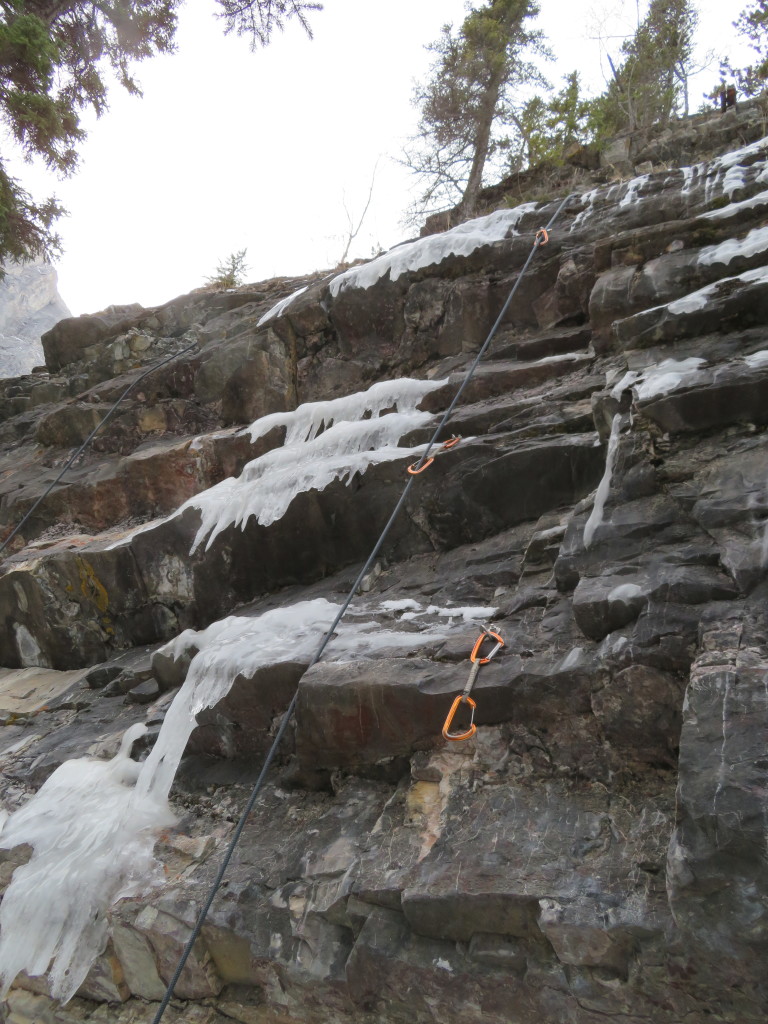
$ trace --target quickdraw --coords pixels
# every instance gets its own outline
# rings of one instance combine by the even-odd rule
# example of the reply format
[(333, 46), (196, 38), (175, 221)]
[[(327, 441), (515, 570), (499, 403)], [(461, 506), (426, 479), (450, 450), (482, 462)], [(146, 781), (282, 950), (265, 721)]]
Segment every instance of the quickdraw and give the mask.
[[(418, 475), (428, 468), (434, 461), (434, 456), (428, 459), (420, 465), (416, 462), (406, 468), (409, 475)], [(455, 447), (462, 439), (460, 435), (454, 435), (440, 446), (444, 450), (449, 450)]]
[[(442, 735), (446, 740), (459, 741), (468, 739), (475, 735), (477, 728), (474, 721), (474, 716), (477, 705), (470, 695), (481, 666), (488, 663), (505, 644), (500, 634), (489, 627), (483, 627), (470, 655), (471, 667), (468, 680), (463, 690), (454, 700), (445, 721), (442, 731)], [(471, 709), (469, 726), (463, 732), (451, 732), (453, 721), (462, 702), (468, 704)], [(488, 638), (496, 641), (495, 645), (483, 658), (480, 655), (483, 644)]]
[(548, 230), (542, 226), (537, 232), (535, 238), (535, 243), (537, 247), (540, 247), (547, 244), (549, 240)]
[(406, 471), (411, 475), (418, 475), (428, 468), (434, 461), (434, 457), (431, 457), (420, 466), (416, 463), (408, 466)]

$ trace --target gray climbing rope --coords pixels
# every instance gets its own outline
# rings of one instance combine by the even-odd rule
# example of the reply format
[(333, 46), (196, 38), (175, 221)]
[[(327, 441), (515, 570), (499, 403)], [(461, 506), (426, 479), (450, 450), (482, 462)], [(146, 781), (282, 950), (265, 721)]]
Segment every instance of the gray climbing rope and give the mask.
[[(537, 232), (532, 248), (487, 337), (468, 370), (455, 396), (446, 410), (418, 462), (409, 469), (409, 476), (402, 493), (370, 554), (336, 616), (324, 635), (308, 667), (309, 669), (319, 661), (344, 616), (360, 585), (370, 570), (390, 530), (405, 502), (416, 477), (431, 461), (429, 453), (436, 444), (457, 403), (492, 341), (528, 269), (537, 249), (548, 242), (548, 234), (571, 196), (567, 195), (562, 201), (546, 226)], [(258, 777), (228, 845), (218, 871), (153, 1020), (152, 1024), (159, 1024), (169, 1003), (182, 972), (201, 930), (265, 779), (296, 708), (299, 691), (297, 686), (268, 752)]]

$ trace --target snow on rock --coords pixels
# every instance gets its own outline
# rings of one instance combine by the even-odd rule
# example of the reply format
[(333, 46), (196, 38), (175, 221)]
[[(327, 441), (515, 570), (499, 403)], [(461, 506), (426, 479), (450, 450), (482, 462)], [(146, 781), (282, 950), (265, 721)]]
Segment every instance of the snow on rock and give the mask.
[(178, 516), (188, 508), (198, 508), (203, 520), (192, 547), (193, 552), (207, 538), (206, 550), (222, 531), (232, 524), (242, 526), (253, 516), (263, 526), (281, 518), (297, 494), (313, 489), (322, 490), (338, 478), (348, 482), (371, 465), (420, 455), (425, 447), (400, 448), (397, 443), (404, 434), (430, 422), (433, 414), (416, 411), (416, 406), (427, 393), (442, 386), (446, 381), (419, 381), (406, 379), (379, 383), (365, 392), (328, 402), (309, 403), (292, 412), (274, 414), (257, 421), (249, 429), (254, 441), (276, 426), (286, 426), (286, 439), (283, 445), (248, 463), (238, 478), (228, 478), (185, 502), (173, 515)]
[(450, 619), (460, 617), (465, 622), (481, 619), (490, 619), (495, 615), (498, 609), (482, 606), (451, 607), (443, 608), (431, 604), (426, 610), (426, 614), (433, 614)]
[(427, 236), (398, 246), (367, 263), (350, 269), (332, 279), (330, 283), (331, 294), (335, 297), (343, 290), (350, 288), (368, 288), (387, 275), (394, 281), (404, 273), (440, 263), (450, 255), (467, 256), (482, 246), (491, 244), (518, 233), (517, 226), (524, 215), (536, 209), (537, 203), (524, 203), (512, 209), (496, 211), (486, 216), (465, 222), (446, 232)]
[(756, 369), (768, 365), (768, 350), (760, 350), (744, 357), (745, 363), (751, 368)]
[[(645, 401), (668, 393), (683, 385), (691, 382), (690, 378), (701, 370), (706, 364), (706, 360), (700, 357), (689, 357), (682, 360), (667, 359), (639, 370), (628, 370), (613, 387), (610, 393), (614, 399), (619, 400), (623, 391), (632, 387), (636, 400)], [(744, 357), (744, 362), (753, 370), (768, 365), (768, 350), (760, 350)]]
[(716, 285), (710, 285), (697, 290), (688, 294), (677, 300), (675, 300), (667, 305), (668, 312), (678, 315), (689, 313), (705, 308), (710, 298), (712, 298), (716, 290)]
[[(757, 156), (764, 155), (768, 146), (768, 136), (748, 145), (721, 155), (706, 164), (700, 172), (705, 177), (705, 201), (709, 201), (718, 193), (727, 194), (730, 199), (734, 192), (745, 185), (745, 176), (743, 164)], [(756, 180), (764, 180), (765, 170)]]
[(768, 281), (768, 267), (759, 267), (735, 276), (722, 278), (714, 283), (701, 288), (667, 304), (666, 309), (674, 315), (679, 315), (693, 312), (705, 308), (712, 298), (716, 298), (722, 287), (734, 282), (740, 282), (746, 284), (753, 284)]
[(270, 320), (280, 316), (292, 303), (296, 298), (307, 290), (307, 286), (303, 286), (278, 302), (265, 313), (257, 323), (257, 327), (261, 326)]
[(727, 219), (746, 210), (755, 209), (768, 204), (768, 190), (758, 193), (750, 198), (736, 202), (733, 202), (726, 206), (715, 210), (705, 212), (700, 216), (710, 219)]
[(410, 611), (417, 612), (421, 611), (422, 607), (420, 603), (412, 599), (403, 599), (401, 600), (391, 600), (382, 602), (381, 606), (384, 610), (393, 612), (402, 611)]
[(728, 239), (717, 245), (706, 247), (700, 250), (697, 262), (701, 265), (727, 264), (737, 257), (749, 258), (768, 251), (768, 227), (760, 227), (752, 230), (742, 239)]
[(647, 400), (662, 394), (668, 393), (681, 385), (687, 377), (696, 372), (705, 365), (706, 361), (699, 357), (690, 357), (683, 360), (668, 359), (644, 369), (641, 375), (633, 384), (634, 391), (638, 400)]
[(615, 587), (608, 593), (607, 598), (608, 602), (618, 602), (625, 603), (643, 594), (643, 590), (638, 584), (626, 583)]
[(755, 156), (761, 155), (765, 155), (768, 150), (768, 135), (745, 146), (721, 155), (710, 161), (708, 165), (710, 169), (719, 170), (723, 169), (727, 170)]

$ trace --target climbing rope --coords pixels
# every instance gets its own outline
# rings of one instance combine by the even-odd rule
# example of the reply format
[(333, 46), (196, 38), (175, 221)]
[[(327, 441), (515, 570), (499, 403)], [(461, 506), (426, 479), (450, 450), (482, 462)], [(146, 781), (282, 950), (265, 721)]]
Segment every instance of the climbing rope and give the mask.
[[(362, 582), (370, 570), (390, 530), (405, 502), (416, 477), (430, 466), (434, 458), (430, 454), (457, 404), (494, 337), (525, 275), (537, 249), (548, 242), (548, 234), (571, 196), (567, 195), (561, 202), (545, 228), (540, 228), (536, 235), (530, 252), (511, 290), (486, 339), (469, 368), (455, 396), (446, 410), (418, 462), (407, 468), (408, 478), (402, 493), (370, 554), (332, 623), (328, 628), (308, 666), (308, 671), (319, 661)], [(207, 916), (272, 763), (296, 708), (299, 692), (297, 686), (267, 754), (258, 777), (236, 826), (214, 880), (153, 1020), (152, 1024), (159, 1024), (171, 999), (185, 965), (199, 936)], [(444, 450), (454, 447), (460, 439), (454, 436), (443, 444)], [(487, 634), (483, 633), (472, 651), (476, 657)], [(490, 630), (487, 633), (503, 645), (501, 638)], [(463, 694), (456, 701), (461, 702)]]
[(77, 450), (70, 458), (57, 476), (44, 492), (33, 504), (13, 530), (0, 545), (0, 555), (11, 541), (19, 532), (35, 511), (51, 492), (90, 444), (93, 439), (115, 412), (122, 402), (141, 380), (172, 360), (185, 354), (198, 346), (197, 341), (192, 344), (156, 363), (139, 375), (123, 392)]

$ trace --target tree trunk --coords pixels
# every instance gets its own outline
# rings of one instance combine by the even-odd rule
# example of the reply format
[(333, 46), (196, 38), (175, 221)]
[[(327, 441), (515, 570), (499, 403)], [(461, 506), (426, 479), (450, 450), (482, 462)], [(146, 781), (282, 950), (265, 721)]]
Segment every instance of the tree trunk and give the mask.
[(481, 187), (484, 167), (489, 151), (491, 132), (502, 85), (506, 74), (506, 67), (501, 67), (493, 75), (484, 95), (478, 114), (478, 123), (475, 137), (473, 159), (467, 183), (459, 207), (463, 216), (471, 216), (475, 212), (478, 194)]

